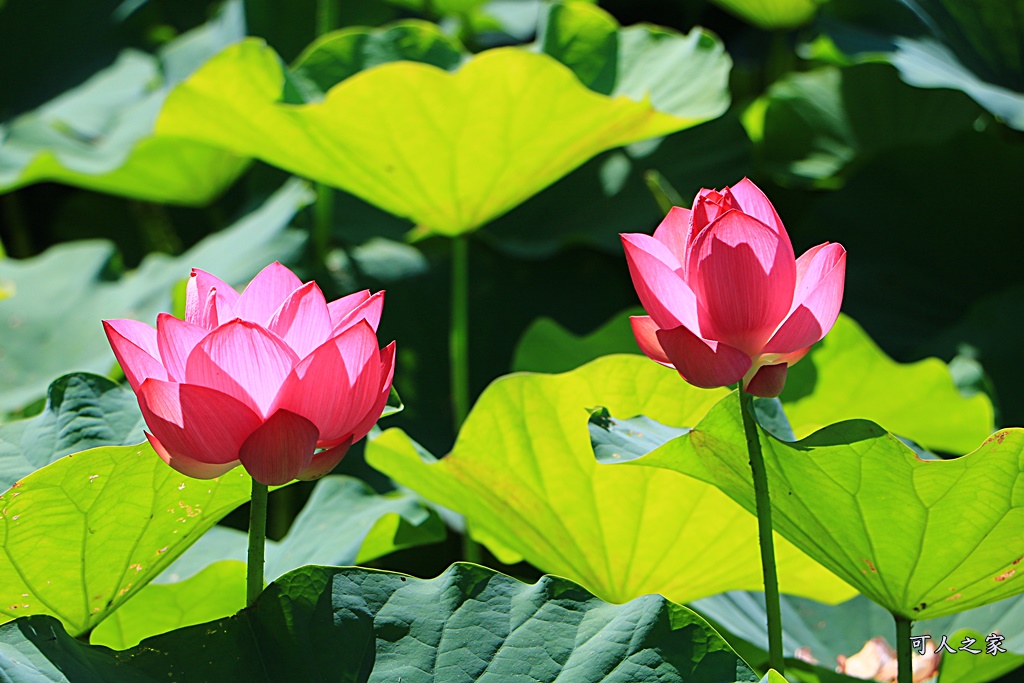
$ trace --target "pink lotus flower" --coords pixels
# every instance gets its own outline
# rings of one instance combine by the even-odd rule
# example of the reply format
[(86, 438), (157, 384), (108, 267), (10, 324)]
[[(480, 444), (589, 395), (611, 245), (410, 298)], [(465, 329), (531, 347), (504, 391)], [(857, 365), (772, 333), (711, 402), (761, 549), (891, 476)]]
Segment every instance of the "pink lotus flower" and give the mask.
[(215, 478), (241, 463), (257, 482), (275, 486), (296, 479), (315, 479), (329, 472), (341, 459), (351, 444), (365, 436), (381, 415), (390, 392), (394, 366), (395, 342), (380, 351), (375, 333), (383, 308), (383, 292), (362, 291), (328, 303), (315, 281), (303, 284), (290, 270), (275, 262), (258, 274), (241, 295), (213, 275), (194, 268), (187, 286), (185, 321), (165, 313), (158, 315), (156, 328), (134, 320), (103, 321), (108, 340), (135, 393), (150, 433), (145, 434), (159, 456), (179, 473), (201, 479)]
[(642, 351), (653, 360), (676, 369), (687, 382), (702, 388), (726, 386), (741, 381), (747, 393), (770, 398), (782, 393), (788, 368), (829, 332), (838, 316), (844, 288), (846, 251), (839, 243), (826, 243), (813, 247), (796, 260), (790, 239), (772, 204), (752, 182), (745, 178), (735, 186), (718, 191), (702, 188), (690, 210), (674, 206), (653, 234), (621, 234), (628, 264), (637, 293), (648, 315), (631, 317), (633, 332)]

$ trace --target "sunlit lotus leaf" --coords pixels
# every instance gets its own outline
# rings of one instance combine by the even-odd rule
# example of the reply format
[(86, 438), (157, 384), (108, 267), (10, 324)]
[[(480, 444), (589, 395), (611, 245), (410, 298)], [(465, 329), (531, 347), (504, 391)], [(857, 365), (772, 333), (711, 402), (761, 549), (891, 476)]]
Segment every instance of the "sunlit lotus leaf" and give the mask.
[(31, 617), (0, 627), (0, 676), (16, 682), (45, 675), (47, 681), (115, 680), (120, 681), (184, 680), (234, 682), (299, 680), (497, 683), (501, 681), (596, 681), (626, 683), (651, 680), (694, 683), (753, 683), (758, 678), (714, 630), (692, 611), (652, 594), (623, 605), (608, 605), (564, 578), (544, 577), (531, 586), (478, 565), (455, 564), (437, 579), (425, 580), (394, 573), (357, 568), (304, 567), (283, 577), (260, 596), (254, 607), (227, 618), (157, 636), (121, 653), (75, 641), (50, 617)]
[[(690, 600), (743, 586), (760, 587), (762, 579), (756, 540), (756, 520), (712, 486), (678, 474), (649, 468), (607, 467), (596, 463), (588, 423), (588, 409), (604, 405), (613, 416), (647, 415), (664, 424), (680, 427), (695, 425), (725, 390), (701, 390), (688, 385), (672, 370), (635, 356), (608, 356), (564, 375), (512, 375), (495, 381), (479, 398), (448, 457), (431, 462), (401, 430), (389, 430), (367, 445), (367, 462), (418, 493), (465, 516), (471, 532), (504, 559), (524, 558), (543, 570), (579, 581), (604, 599), (619, 603), (647, 593), (658, 593), (677, 601)], [(780, 538), (777, 547), (783, 590), (835, 603), (852, 596), (852, 590)]]
[(251, 479), (240, 467), (216, 479), (203, 481), (187, 478), (168, 467), (147, 443), (135, 446), (103, 447), (69, 455), (25, 477), (0, 497), (0, 554), (0, 615), (7, 620), (30, 614), (47, 614), (59, 618), (72, 635), (87, 632), (145, 586), (211, 526), (250, 497)]
[(245, 606), (246, 565), (241, 562), (228, 560), (212, 564), (196, 575), (180, 583), (148, 585), (129, 601), (122, 605), (93, 630), (89, 638), (90, 643), (121, 650), (137, 645), (143, 639), (180, 628), (229, 616)]
[[(985, 605), (1024, 592), (1024, 572), (1020, 571), (1024, 544), (1024, 429), (1000, 430), (967, 456), (949, 460), (920, 460), (910, 448), (871, 421), (852, 420), (828, 426), (800, 442), (786, 443), (762, 432), (761, 440), (772, 498), (774, 527), (778, 532), (887, 610), (915, 620), (939, 617)], [(749, 461), (735, 394), (717, 404), (693, 431), (630, 463), (678, 471), (711, 482), (752, 512), (755, 508)]]
[(286, 81), (278, 56), (259, 40), (248, 40), (226, 49), (168, 95), (156, 129), (166, 135), (188, 135), (244, 156), (254, 156), (292, 172), (345, 190), (419, 225), (422, 231), (454, 236), (475, 229), (512, 208), (603, 150), (680, 130), (719, 115), (724, 110), (728, 60), (719, 42), (698, 32), (695, 39), (671, 35), (671, 40), (686, 41), (687, 49), (673, 53), (673, 68), (687, 75), (692, 87), (715, 93), (713, 97), (695, 99), (687, 110), (661, 111), (640, 92), (637, 99), (604, 96), (585, 87), (569, 69), (551, 57), (517, 48), (498, 48), (475, 55), (454, 74), (421, 62), (391, 62), (355, 74), (327, 92), (322, 102), (297, 105), (283, 103)]
[[(992, 403), (982, 393), (966, 398), (958, 392), (947, 365), (934, 358), (911, 363), (897, 363), (887, 356), (854, 320), (842, 314), (830, 333), (802, 360), (790, 369), (786, 386), (780, 398), (796, 438), (801, 438), (826, 425), (845, 419), (863, 418), (877, 422), (892, 432), (935, 450), (956, 453), (968, 451), (994, 431)], [(591, 334), (581, 337), (572, 334), (551, 320), (539, 319), (525, 332), (517, 348), (512, 369), (518, 371), (558, 372), (568, 370), (604, 354), (620, 352), (639, 353), (627, 317), (637, 311), (628, 311), (617, 315)]]
[(820, 5), (824, 4), (828, 0), (712, 0), (718, 5), (749, 22), (765, 29), (778, 29), (793, 28), (806, 23), (813, 18)]

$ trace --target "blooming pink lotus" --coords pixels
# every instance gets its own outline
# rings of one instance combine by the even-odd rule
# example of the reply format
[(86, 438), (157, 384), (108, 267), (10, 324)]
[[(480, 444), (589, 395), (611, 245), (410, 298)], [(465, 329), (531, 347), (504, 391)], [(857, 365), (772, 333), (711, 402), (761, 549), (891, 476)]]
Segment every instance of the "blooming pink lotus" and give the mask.
[(844, 290), (846, 251), (839, 243), (826, 243), (813, 247), (796, 260), (790, 239), (770, 200), (747, 178), (720, 191), (701, 189), (690, 210), (674, 206), (653, 234), (621, 234), (633, 283), (648, 316), (631, 317), (632, 327), (641, 350), (652, 360), (675, 368), (688, 383), (704, 388), (726, 386), (741, 381), (747, 393), (770, 398), (781, 394), (788, 369), (831, 329), (838, 315)]
[(375, 333), (383, 308), (383, 292), (361, 291), (328, 303), (315, 282), (302, 283), (290, 270), (275, 262), (260, 272), (241, 294), (209, 273), (194, 268), (187, 286), (185, 321), (165, 313), (158, 315), (156, 328), (134, 320), (104, 320), (106, 335), (135, 393), (149, 430), (146, 436), (159, 456), (181, 474), (201, 479), (215, 478), (241, 463), (257, 482), (275, 486), (296, 479), (315, 479), (329, 472), (341, 459), (351, 444), (365, 436), (381, 415), (389, 395), (394, 369), (395, 342), (380, 351)]

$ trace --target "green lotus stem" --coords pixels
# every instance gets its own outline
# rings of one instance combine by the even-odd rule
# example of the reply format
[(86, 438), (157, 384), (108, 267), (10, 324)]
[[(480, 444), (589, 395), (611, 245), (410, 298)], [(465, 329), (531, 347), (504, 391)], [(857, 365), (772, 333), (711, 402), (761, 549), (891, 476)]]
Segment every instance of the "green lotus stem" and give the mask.
[(334, 204), (334, 188), (321, 183), (315, 185), (316, 199), (313, 207), (314, 221), (313, 219), (312, 241), (313, 251), (321, 266), (325, 264), (330, 247)]
[(459, 431), (469, 412), (468, 294), (469, 267), (468, 262), (468, 239), (464, 236), (458, 236), (452, 239), (451, 321), (449, 340), (450, 368), (450, 379), (455, 433)]
[[(452, 267), (449, 344), (450, 376), (454, 429), (457, 435), (469, 412), (470, 403), (468, 339), (469, 335), (468, 305), (469, 283), (469, 246), (467, 236), (461, 235), (452, 239)], [(482, 559), (482, 551), (479, 545), (471, 539), (467, 528), (463, 537), (463, 560), (479, 564)]]
[(758, 428), (754, 411), (753, 396), (743, 391), (741, 386), (737, 386), (737, 392), (754, 484), (760, 549), (763, 574), (769, 648), (769, 667), (784, 675), (784, 664), (780, 599), (772, 531), (771, 507), (766, 469), (761, 449)]
[(338, 7), (337, 0), (317, 0), (316, 7), (316, 32), (317, 36), (321, 36), (328, 32), (332, 31), (338, 27)]
[(253, 479), (249, 526), (248, 550), (247, 559), (247, 606), (252, 606), (262, 591), (264, 582), (264, 562), (266, 533), (268, 490), (268, 486), (260, 483)]
[(912, 683), (913, 677), (913, 669), (911, 639), (911, 621), (900, 615), (893, 613), (896, 627), (896, 645), (898, 674), (896, 683)]
[(6, 219), (10, 232), (5, 254), (17, 258), (27, 258), (33, 254), (33, 247), (31, 237), (31, 231), (17, 192), (10, 192), (0, 198), (0, 204), (2, 204), (4, 218)]

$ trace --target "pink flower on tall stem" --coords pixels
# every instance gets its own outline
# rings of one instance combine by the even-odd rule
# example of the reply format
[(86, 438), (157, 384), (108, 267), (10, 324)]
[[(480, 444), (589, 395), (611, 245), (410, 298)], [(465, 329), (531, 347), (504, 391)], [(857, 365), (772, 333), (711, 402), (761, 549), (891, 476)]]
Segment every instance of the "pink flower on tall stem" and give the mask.
[(383, 308), (383, 292), (361, 291), (328, 303), (315, 282), (302, 283), (290, 270), (276, 262), (262, 270), (241, 294), (212, 274), (194, 268), (187, 286), (185, 321), (165, 313), (158, 315), (156, 328), (135, 320), (108, 320), (103, 323), (109, 342), (135, 393), (150, 433), (145, 434), (159, 456), (174, 469), (190, 477), (210, 480), (241, 464), (260, 484), (277, 485), (296, 479), (314, 479), (325, 475), (340, 461), (351, 444), (365, 436), (379, 418), (389, 396), (394, 367), (395, 343), (379, 350), (376, 332)]
[(741, 383), (746, 391), (757, 396), (776, 397), (783, 389), (788, 369), (831, 329), (837, 318), (844, 293), (846, 251), (839, 243), (826, 243), (813, 247), (796, 260), (790, 239), (770, 200), (747, 178), (721, 191), (701, 189), (690, 210), (674, 206), (653, 234), (621, 234), (633, 283), (648, 316), (635, 316), (630, 320), (639, 346), (650, 359), (675, 368), (686, 381), (703, 389)]

